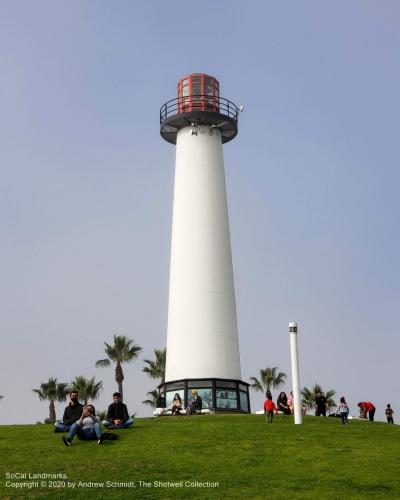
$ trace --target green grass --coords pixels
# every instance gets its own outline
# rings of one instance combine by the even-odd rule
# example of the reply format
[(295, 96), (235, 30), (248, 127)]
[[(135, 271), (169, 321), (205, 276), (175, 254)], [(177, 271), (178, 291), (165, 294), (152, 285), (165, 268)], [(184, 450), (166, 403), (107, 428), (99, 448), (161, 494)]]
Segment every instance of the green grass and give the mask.
[[(51, 426), (0, 426), (0, 498), (86, 498), (92, 496), (114, 498), (178, 498), (183, 497), (220, 498), (329, 499), (352, 498), (400, 498), (400, 427), (362, 421), (351, 421), (347, 427), (342, 426), (339, 419), (306, 417), (302, 426), (294, 426), (291, 417), (276, 416), (272, 425), (266, 425), (264, 417), (256, 415), (173, 417), (138, 419), (131, 430), (119, 431), (120, 439), (100, 446), (95, 442), (82, 442), (76, 439), (71, 447), (65, 447), (61, 441), (61, 434), (53, 434)], [(41, 481), (41, 479), (6, 479), (6, 473), (66, 473), (68, 482), (76, 484), (74, 489), (66, 487), (50, 488), (48, 479), (47, 486), (19, 490), (6, 486), (6, 482)], [(178, 482), (192, 481), (220, 483), (218, 488), (202, 487), (154, 487), (153, 481)], [(78, 487), (79, 482), (134, 482), (137, 487), (95, 488)], [(151, 483), (151, 487), (139, 487), (139, 481)]]

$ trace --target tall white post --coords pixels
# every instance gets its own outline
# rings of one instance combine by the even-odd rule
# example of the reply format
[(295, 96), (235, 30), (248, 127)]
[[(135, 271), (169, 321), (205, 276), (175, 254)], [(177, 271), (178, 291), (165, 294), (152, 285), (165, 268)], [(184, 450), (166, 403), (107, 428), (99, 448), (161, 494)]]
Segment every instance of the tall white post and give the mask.
[(300, 424), (302, 423), (300, 386), (299, 375), (298, 349), (297, 338), (297, 324), (298, 323), (294, 322), (289, 323), (291, 354), (292, 381), (294, 400), (294, 424)]

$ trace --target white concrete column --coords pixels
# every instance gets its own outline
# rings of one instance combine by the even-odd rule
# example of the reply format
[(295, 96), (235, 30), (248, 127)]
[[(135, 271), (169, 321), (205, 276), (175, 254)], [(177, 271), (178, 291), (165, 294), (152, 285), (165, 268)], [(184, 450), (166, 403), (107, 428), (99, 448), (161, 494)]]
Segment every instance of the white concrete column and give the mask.
[(167, 343), (166, 381), (190, 378), (210, 378), (241, 379), (234, 284), (221, 135), (219, 129), (214, 129), (211, 136), (209, 126), (198, 126), (194, 128), (188, 126), (179, 131), (177, 137), (170, 276)]
[(302, 424), (301, 403), (301, 395), (300, 391), (299, 370), (298, 353), (297, 334), (297, 324), (298, 323), (294, 322), (289, 323), (291, 354), (292, 381), (294, 400), (294, 420), (295, 424)]

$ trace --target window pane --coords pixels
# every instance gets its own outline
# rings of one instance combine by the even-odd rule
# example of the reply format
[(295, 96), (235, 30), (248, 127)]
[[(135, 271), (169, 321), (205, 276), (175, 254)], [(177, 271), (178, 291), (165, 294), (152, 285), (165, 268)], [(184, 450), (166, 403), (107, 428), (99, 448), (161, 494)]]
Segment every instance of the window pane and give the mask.
[[(197, 391), (202, 400), (202, 407), (203, 409), (207, 408), (211, 408), (213, 407), (212, 402), (212, 389), (210, 388), (198, 388)], [(191, 403), (190, 402), (194, 397), (191, 393), (191, 391), (189, 391), (188, 396), (188, 403)]]
[(177, 383), (168, 384), (167, 382), (166, 387), (165, 385), (167, 391), (184, 388), (184, 382), (175, 382)]
[(221, 390), (217, 388), (217, 395), (216, 400), (217, 408), (230, 409), (236, 409), (238, 408), (237, 399), (237, 395), (236, 391), (231, 391)]
[(247, 393), (240, 391), (240, 402), (241, 410), (249, 412), (249, 407)]
[(188, 383), (188, 387), (191, 388), (206, 387), (210, 387), (212, 386), (212, 382), (209, 380), (201, 380), (197, 381), (189, 381)]
[(222, 388), (232, 388), (236, 389), (236, 382), (222, 381), (217, 381), (216, 383), (217, 387)]

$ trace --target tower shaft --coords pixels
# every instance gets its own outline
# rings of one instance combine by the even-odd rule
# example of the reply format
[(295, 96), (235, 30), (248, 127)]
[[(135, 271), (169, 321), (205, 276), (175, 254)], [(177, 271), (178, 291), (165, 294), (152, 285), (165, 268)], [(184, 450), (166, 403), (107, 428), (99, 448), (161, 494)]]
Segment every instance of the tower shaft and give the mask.
[(210, 135), (210, 127), (199, 125), (193, 128), (189, 126), (182, 128), (177, 134), (170, 277), (167, 346), (166, 381), (194, 378), (219, 378), (241, 380), (241, 375), (233, 273), (221, 132), (215, 127)]

